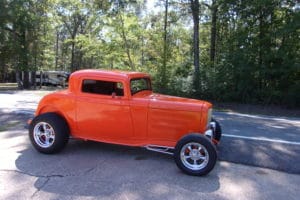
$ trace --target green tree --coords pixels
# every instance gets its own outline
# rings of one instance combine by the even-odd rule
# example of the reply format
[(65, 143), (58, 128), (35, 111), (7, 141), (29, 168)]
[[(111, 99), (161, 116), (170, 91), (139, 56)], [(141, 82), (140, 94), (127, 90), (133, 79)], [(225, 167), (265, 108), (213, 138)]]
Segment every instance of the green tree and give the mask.
[[(9, 50), (1, 54), (5, 55), (7, 63), (5, 64), (8, 66), (13, 66), (16, 72), (24, 72), (23, 87), (26, 89), (30, 87), (29, 71), (35, 70), (36, 64), (38, 57), (39, 52), (37, 50), (40, 46), (38, 42), (41, 37), (39, 33), (43, 24), (47, 9), (50, 4), (45, 1), (38, 1), (42, 4), (38, 4), (36, 0), (20, 1), (22, 0), (16, 0), (12, 1), (1, 1), (1, 11), (2, 15), (1, 26), (1, 32), (6, 39), (6, 43), (2, 46), (9, 46)], [(9, 57), (10, 59), (6, 58)]]

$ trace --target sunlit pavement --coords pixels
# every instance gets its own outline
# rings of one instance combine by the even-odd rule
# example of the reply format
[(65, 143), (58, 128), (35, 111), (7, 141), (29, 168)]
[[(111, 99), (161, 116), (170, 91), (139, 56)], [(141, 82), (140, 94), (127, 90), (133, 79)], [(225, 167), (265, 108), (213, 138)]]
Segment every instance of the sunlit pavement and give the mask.
[(298, 199), (299, 195), (300, 176), (267, 169), (253, 167), (225, 162), (219, 162), (215, 168), (207, 177), (194, 177), (185, 175), (178, 169), (170, 156), (152, 152), (139, 148), (132, 148), (91, 142), (71, 141), (62, 153), (54, 155), (44, 155), (36, 152), (29, 143), (26, 130), (21, 129), (17, 130), (0, 132), (0, 199), (184, 199), (255, 199)]
[[(14, 94), (0, 94), (0, 199), (139, 199), (252, 199), (298, 199), (300, 192), (298, 188), (300, 184), (300, 175), (292, 174), (268, 169), (237, 164), (225, 161), (219, 161), (216, 167), (207, 177), (194, 177), (185, 175), (178, 169), (170, 156), (144, 150), (140, 148), (134, 148), (104, 144), (100, 143), (71, 140), (64, 151), (55, 155), (44, 155), (36, 152), (28, 142), (27, 130), (23, 128), (27, 118), (31, 117), (38, 101), (43, 95), (33, 95), (29, 92), (21, 92)], [(264, 146), (254, 140), (236, 138), (225, 137), (219, 148), (219, 154), (225, 152), (238, 158), (241, 151), (241, 155), (254, 154), (253, 158), (259, 158), (260, 162), (264, 160), (264, 151), (260, 152), (258, 146), (263, 150), (271, 146), (281, 152), (293, 155), (285, 146), (292, 146), (265, 141)], [(222, 124), (225, 132), (233, 130), (233, 125), (228, 126), (228, 122), (222, 113), (215, 113)], [(290, 132), (289, 137), (272, 138), (271, 139), (290, 141), (293, 137), (297, 138), (297, 133)], [(251, 131), (247, 129), (245, 137), (271, 138), (265, 135), (248, 135)], [(278, 166), (288, 164), (273, 162)], [(235, 135), (241, 135), (238, 128)], [(245, 145), (244, 149), (239, 149), (241, 144)], [(240, 128), (242, 120), (236, 126)], [(250, 145), (254, 145), (252, 149), (247, 149)], [(281, 159), (283, 155), (278, 154), (277, 157)], [(291, 164), (297, 165), (297, 161)], [(244, 158), (245, 161), (251, 158)]]
[(39, 101), (45, 94), (49, 93), (49, 91), (15, 91), (1, 92), (0, 90), (0, 111), (3, 112), (7, 113), (24, 114), (33, 114), (36, 108)]

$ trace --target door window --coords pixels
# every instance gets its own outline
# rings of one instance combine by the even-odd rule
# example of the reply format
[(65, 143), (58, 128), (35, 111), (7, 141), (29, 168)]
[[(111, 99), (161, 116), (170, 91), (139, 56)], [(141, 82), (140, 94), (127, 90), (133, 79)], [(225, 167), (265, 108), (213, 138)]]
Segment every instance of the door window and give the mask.
[(121, 82), (115, 82), (98, 80), (84, 79), (82, 85), (82, 92), (87, 93), (97, 94), (104, 95), (111, 95), (114, 93), (118, 96), (124, 96), (124, 92), (123, 85)]

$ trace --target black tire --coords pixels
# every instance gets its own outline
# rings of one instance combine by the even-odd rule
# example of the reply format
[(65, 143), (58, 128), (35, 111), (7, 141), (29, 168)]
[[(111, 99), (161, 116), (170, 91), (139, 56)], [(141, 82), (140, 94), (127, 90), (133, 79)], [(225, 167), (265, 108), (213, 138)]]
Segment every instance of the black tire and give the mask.
[(64, 118), (60, 116), (55, 113), (45, 113), (38, 116), (34, 118), (29, 127), (29, 137), (32, 144), (36, 150), (42, 153), (49, 154), (57, 153), (63, 149), (66, 145), (68, 141), (69, 137), (69, 128)]
[(212, 119), (211, 121), (216, 123), (216, 129), (214, 137), (214, 139), (218, 141), (218, 143), (221, 139), (222, 134), (222, 130), (221, 126), (218, 121), (213, 118)]
[[(175, 148), (174, 154), (174, 158), (177, 165), (179, 169), (180, 169), (185, 173), (189, 175), (198, 176), (202, 176), (208, 174), (214, 167), (216, 163), (217, 157), (217, 153), (215, 147), (207, 137), (200, 134), (189, 134), (191, 135), (184, 136), (177, 144)], [(191, 149), (187, 148), (190, 144)], [(192, 150), (193, 151), (187, 152), (187, 150)], [(194, 154), (194, 157), (190, 156)], [(189, 156), (192, 158), (187, 158)], [(197, 158), (202, 157), (199, 159)], [(195, 164), (196, 161), (196, 166)]]

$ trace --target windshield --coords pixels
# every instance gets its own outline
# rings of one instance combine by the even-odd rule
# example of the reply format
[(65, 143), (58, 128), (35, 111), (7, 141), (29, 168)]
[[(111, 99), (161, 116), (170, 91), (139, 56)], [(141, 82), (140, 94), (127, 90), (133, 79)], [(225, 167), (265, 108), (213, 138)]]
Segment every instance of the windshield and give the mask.
[(152, 90), (151, 86), (151, 82), (149, 78), (139, 78), (135, 79), (132, 79), (130, 82), (130, 87), (132, 96), (133, 95), (141, 91), (148, 90)]

